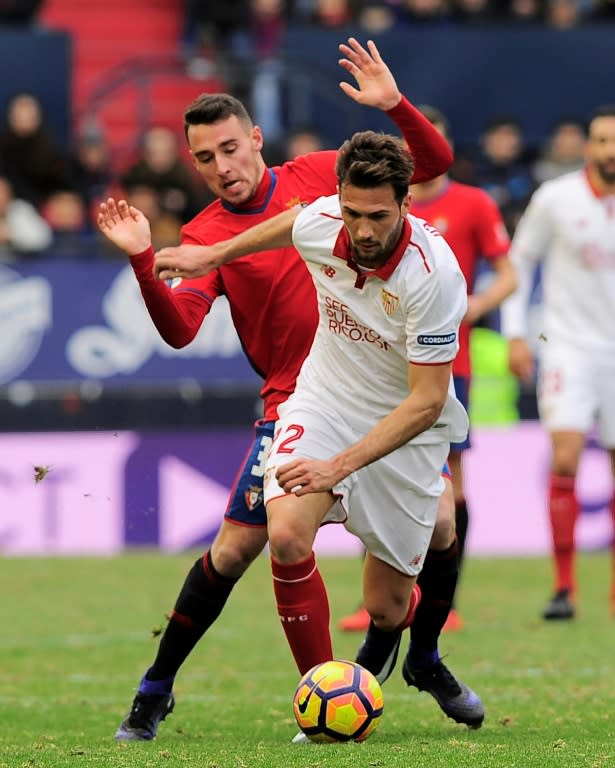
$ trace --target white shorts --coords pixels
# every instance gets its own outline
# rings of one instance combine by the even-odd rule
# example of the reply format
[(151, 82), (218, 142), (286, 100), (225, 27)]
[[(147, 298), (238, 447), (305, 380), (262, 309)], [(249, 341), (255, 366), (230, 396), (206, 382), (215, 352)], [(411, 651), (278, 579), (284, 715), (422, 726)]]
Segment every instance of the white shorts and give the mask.
[[(333, 489), (336, 500), (322, 522), (339, 522), (360, 539), (368, 552), (404, 574), (413, 576), (421, 571), (435, 524), (439, 501), (444, 485), (441, 474), (450, 446), (446, 443), (423, 445), (407, 444), (346, 478)], [(276, 436), (266, 466), (264, 486), (265, 503), (285, 494), (275, 479), (276, 468), (297, 458), (327, 459), (359, 440), (363, 436), (339, 421), (339, 417), (319, 411), (303, 403), (294, 394), (292, 404), (287, 402), (276, 425)]]
[(609, 449), (615, 447), (615, 356), (606, 355), (560, 343), (547, 341), (540, 349), (540, 363), (537, 394), (539, 411), (542, 422), (549, 431), (574, 431), (586, 434), (596, 425), (598, 439), (602, 446)]

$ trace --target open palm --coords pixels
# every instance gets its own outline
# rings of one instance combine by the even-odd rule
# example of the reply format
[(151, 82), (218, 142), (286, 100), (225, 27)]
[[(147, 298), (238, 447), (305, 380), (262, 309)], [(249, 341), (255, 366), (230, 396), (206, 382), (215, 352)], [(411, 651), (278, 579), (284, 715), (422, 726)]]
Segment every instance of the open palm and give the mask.
[(399, 103), (401, 96), (394, 77), (389, 68), (383, 60), (374, 42), (369, 39), (366, 50), (354, 37), (348, 39), (348, 45), (340, 43), (339, 50), (346, 57), (339, 60), (339, 65), (355, 78), (358, 89), (345, 82), (340, 83), (340, 88), (351, 98), (359, 104), (375, 107), (384, 110), (389, 110)]
[(114, 198), (109, 198), (104, 202), (100, 204), (97, 222), (102, 233), (112, 242), (129, 255), (140, 253), (148, 249), (151, 245), (151, 234), (149, 222), (142, 212), (122, 200), (116, 202)]

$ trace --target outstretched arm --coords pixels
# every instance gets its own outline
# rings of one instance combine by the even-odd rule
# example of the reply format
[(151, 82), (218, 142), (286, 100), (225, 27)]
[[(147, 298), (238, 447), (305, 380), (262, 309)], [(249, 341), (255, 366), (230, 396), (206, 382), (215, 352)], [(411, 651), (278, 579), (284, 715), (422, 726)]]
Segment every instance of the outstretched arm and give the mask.
[(155, 280), (153, 276), (153, 264), (154, 254), (152, 246), (149, 222), (143, 214), (124, 200), (117, 201), (113, 198), (109, 198), (100, 204), (97, 219), (98, 226), (105, 236), (125, 252), (128, 256), (147, 308), (151, 318), (162, 338), (170, 345), (176, 348), (184, 347), (194, 339), (210, 306), (210, 302), (193, 293), (175, 297), (165, 282)]
[(415, 171), (411, 183), (419, 183), (428, 181), (446, 172), (453, 162), (453, 154), (449, 143), (421, 112), (414, 107), (401, 93), (394, 77), (374, 42), (369, 40), (365, 49), (355, 38), (350, 37), (347, 44), (340, 44), (339, 49), (344, 56), (339, 62), (340, 66), (353, 76), (358, 87), (354, 87), (349, 83), (341, 82), (340, 87), (347, 96), (362, 105), (378, 108), (386, 112), (400, 130), (415, 160)]
[(240, 257), (261, 251), (292, 246), (292, 229), (295, 219), (301, 210), (301, 206), (297, 206), (242, 232), (229, 240), (221, 241), (210, 246), (185, 246), (163, 249), (155, 254), (154, 273), (160, 281), (176, 277), (193, 278), (207, 274), (221, 265)]
[[(450, 146), (440, 133), (401, 93), (390, 70), (382, 58), (375, 43), (369, 40), (365, 49), (355, 38), (350, 37), (347, 44), (340, 44), (339, 49), (343, 56), (339, 61), (340, 66), (353, 76), (357, 87), (345, 82), (340, 83), (340, 87), (348, 97), (362, 105), (374, 107), (385, 111), (397, 125), (415, 159), (415, 171), (411, 183), (418, 183), (430, 180), (446, 172), (452, 163), (453, 155)], [(272, 244), (260, 248), (248, 247), (240, 253), (235, 251), (231, 258), (226, 251), (229, 241), (208, 246), (188, 244), (165, 248), (156, 254), (154, 273), (157, 278), (164, 280), (174, 277), (194, 278), (204, 275), (232, 258), (265, 249), (282, 246)], [(238, 247), (234, 239), (234, 247)]]

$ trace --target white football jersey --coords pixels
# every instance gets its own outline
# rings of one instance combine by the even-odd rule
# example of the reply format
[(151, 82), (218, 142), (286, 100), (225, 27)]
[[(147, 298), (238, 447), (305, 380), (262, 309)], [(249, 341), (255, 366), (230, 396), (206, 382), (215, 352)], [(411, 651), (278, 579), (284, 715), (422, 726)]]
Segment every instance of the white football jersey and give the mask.
[(537, 263), (542, 262), (543, 322), (541, 337), (546, 343), (560, 341), (600, 352), (613, 352), (615, 346), (615, 195), (599, 197), (591, 187), (585, 171), (579, 170), (545, 183), (535, 192), (516, 229), (510, 253), (519, 275), (519, 289), (504, 302), (501, 309), (502, 331), (509, 338), (527, 338), (528, 301)]
[[(458, 328), (467, 306), (466, 284), (456, 259), (443, 237), (425, 221), (408, 215), (397, 249), (385, 265), (372, 272), (361, 271), (351, 259), (349, 238), (341, 216), (338, 196), (321, 198), (303, 210), (296, 219), (293, 229), (293, 242), (306, 262), (316, 286), (319, 306), (319, 325), (312, 348), (301, 369), (296, 388), (302, 399), (312, 396), (318, 408), (332, 411), (359, 432), (366, 432), (408, 397), (408, 362), (425, 365), (452, 362), (458, 350)], [(467, 413), (455, 396), (452, 378), (448, 398), (438, 421), (433, 427), (415, 438), (414, 442), (429, 443), (464, 440), (467, 432)]]

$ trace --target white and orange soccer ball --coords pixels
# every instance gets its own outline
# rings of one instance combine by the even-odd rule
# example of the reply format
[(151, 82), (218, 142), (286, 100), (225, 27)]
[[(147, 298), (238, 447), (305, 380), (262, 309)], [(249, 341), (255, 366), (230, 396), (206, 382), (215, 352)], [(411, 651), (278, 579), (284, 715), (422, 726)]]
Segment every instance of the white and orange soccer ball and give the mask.
[(383, 715), (383, 696), (381, 687), (374, 675), (357, 663), (343, 660), (333, 660), (316, 665), (301, 678), (294, 695), (293, 710), (298, 725), (310, 740), (316, 742), (364, 741), (377, 727)]

